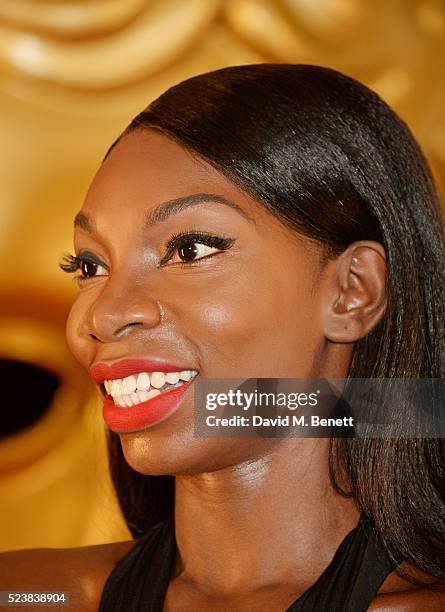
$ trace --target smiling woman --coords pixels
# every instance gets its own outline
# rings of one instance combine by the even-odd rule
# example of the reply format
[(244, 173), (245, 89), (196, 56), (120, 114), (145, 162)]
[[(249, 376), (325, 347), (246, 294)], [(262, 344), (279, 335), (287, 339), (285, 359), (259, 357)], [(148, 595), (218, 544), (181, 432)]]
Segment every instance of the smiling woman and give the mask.
[[(110, 149), (91, 186), (75, 222), (74, 254), (63, 258), (62, 269), (76, 273), (80, 291), (67, 322), (67, 337), (72, 352), (91, 374), (104, 400), (103, 416), (108, 427), (111, 473), (126, 521), (136, 541), (72, 551), (41, 551), (38, 562), (51, 570), (34, 587), (70, 586), (82, 609), (178, 611), (183, 610), (341, 611), (445, 609), (443, 440), (437, 439), (352, 439), (196, 437), (194, 433), (194, 397), (199, 379), (249, 378), (296, 379), (375, 378), (442, 378), (444, 374), (445, 250), (441, 209), (429, 169), (409, 129), (374, 92), (342, 74), (315, 66), (267, 64), (228, 68), (189, 79), (167, 91), (136, 118)], [(10, 567), (26, 558), (11, 552), (2, 559)], [(394, 405), (393, 422), (403, 422), (405, 415)]]

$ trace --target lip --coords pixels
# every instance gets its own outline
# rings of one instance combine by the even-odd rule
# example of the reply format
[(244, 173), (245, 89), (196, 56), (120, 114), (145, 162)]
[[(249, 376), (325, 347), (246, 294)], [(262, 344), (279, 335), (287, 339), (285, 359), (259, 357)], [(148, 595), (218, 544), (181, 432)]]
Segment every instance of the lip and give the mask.
[(130, 375), (142, 372), (177, 372), (195, 369), (191, 367), (177, 365), (158, 360), (136, 359), (124, 359), (112, 363), (100, 362), (94, 364), (90, 369), (90, 373), (95, 382), (99, 384), (107, 380), (112, 380), (124, 378)]
[(108, 427), (116, 433), (124, 433), (140, 431), (158, 423), (166, 419), (180, 407), (184, 395), (195, 379), (191, 380), (178, 387), (160, 394), (148, 400), (137, 405), (123, 408), (114, 404), (113, 398), (109, 395), (106, 396), (103, 407), (103, 417)]

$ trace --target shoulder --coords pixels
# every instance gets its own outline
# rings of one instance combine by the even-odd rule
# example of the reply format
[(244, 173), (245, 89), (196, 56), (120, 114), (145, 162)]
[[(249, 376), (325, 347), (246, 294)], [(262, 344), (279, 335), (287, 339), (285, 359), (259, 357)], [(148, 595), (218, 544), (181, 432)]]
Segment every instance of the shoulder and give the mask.
[(63, 549), (51, 548), (28, 549), (0, 553), (0, 590), (19, 591), (64, 591), (69, 593), (71, 603), (69, 610), (87, 612), (91, 610), (97, 611), (101, 595), (106, 579), (120, 559), (126, 555), (139, 540), (131, 540), (117, 543)]
[(443, 587), (439, 589), (427, 588), (418, 588), (403, 592), (382, 594), (377, 595), (367, 612), (422, 612), (428, 610), (428, 612), (445, 612), (445, 590)]
[(369, 608), (368, 612), (422, 612), (426, 610), (429, 612), (445, 612), (445, 584), (439, 582), (431, 576), (414, 567), (404, 563), (402, 566), (414, 579), (421, 580), (425, 586), (420, 586), (408, 580), (395, 571), (388, 576)]

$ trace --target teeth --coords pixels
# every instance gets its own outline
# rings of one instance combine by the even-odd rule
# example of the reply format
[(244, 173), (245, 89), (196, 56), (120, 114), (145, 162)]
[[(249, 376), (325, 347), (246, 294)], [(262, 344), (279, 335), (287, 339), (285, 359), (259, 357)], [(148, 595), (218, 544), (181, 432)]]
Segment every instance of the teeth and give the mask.
[(150, 380), (151, 386), (157, 389), (159, 389), (165, 384), (166, 378), (165, 374), (162, 372), (153, 372), (151, 375)]
[(139, 390), (135, 393), (137, 393), (137, 395), (139, 402), (143, 402), (148, 400), (149, 398), (149, 392), (143, 390), (141, 391)]
[(113, 396), (118, 395), (122, 395), (123, 391), (122, 390), (122, 385), (123, 381), (121, 380), (113, 380), (111, 381), (110, 382), (110, 394)]
[(165, 379), (167, 383), (172, 384), (176, 384), (179, 380), (180, 377), (178, 372), (169, 372), (171, 373), (167, 373)]
[[(133, 406), (146, 401), (161, 394), (161, 389), (154, 388), (149, 391), (139, 391), (133, 392), (129, 394), (118, 395), (113, 398), (114, 403), (119, 406), (124, 408)], [(169, 388), (175, 388), (180, 386), (184, 383), (179, 382)]]
[(118, 396), (120, 399), (120, 405), (123, 407), (127, 407), (130, 405), (129, 401), (129, 397), (126, 395), (122, 395)]
[(130, 405), (135, 405), (139, 403), (139, 399), (137, 393), (133, 392), (129, 395), (130, 399)]
[(122, 388), (122, 393), (125, 394), (129, 394), (135, 391), (136, 389), (136, 377), (132, 375), (129, 376), (123, 379)]
[(142, 372), (136, 375), (130, 375), (123, 379), (108, 380), (104, 381), (104, 386), (108, 394), (112, 396), (115, 404), (121, 407), (130, 407), (146, 401), (154, 397), (167, 390), (178, 387), (196, 376), (198, 372), (195, 370), (185, 370), (180, 372), (170, 372), (166, 373), (162, 372)]
[(138, 375), (137, 380), (137, 389), (142, 391), (146, 391), (150, 389), (150, 378), (148, 373), (144, 372), (143, 372)]

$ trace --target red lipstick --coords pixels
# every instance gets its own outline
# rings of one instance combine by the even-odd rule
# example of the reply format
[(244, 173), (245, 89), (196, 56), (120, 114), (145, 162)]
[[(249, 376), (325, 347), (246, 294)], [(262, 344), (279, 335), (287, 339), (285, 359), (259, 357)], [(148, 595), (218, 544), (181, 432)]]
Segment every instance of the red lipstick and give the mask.
[(125, 359), (108, 364), (104, 362), (100, 362), (93, 365), (90, 369), (90, 374), (96, 383), (102, 383), (106, 380), (111, 380), (123, 378), (133, 374), (137, 374), (141, 372), (177, 372), (194, 369), (186, 366), (179, 366), (162, 361), (135, 359)]
[(146, 428), (164, 420), (179, 408), (183, 396), (194, 380), (190, 380), (182, 385), (169, 391), (162, 393), (148, 400), (137, 405), (123, 408), (115, 405), (111, 396), (107, 395), (103, 407), (103, 416), (108, 428), (117, 433), (135, 432)]
[[(164, 420), (179, 408), (184, 395), (193, 382), (194, 378), (179, 386), (133, 406), (122, 407), (115, 404), (112, 397), (107, 394), (103, 406), (103, 417), (109, 429), (117, 433), (125, 433), (139, 431), (151, 426)], [(95, 382), (99, 384), (107, 380), (113, 380), (123, 378), (143, 372), (177, 372), (194, 369), (186, 366), (179, 366), (160, 361), (129, 359), (108, 364), (104, 363), (97, 363), (90, 368), (90, 372)]]

